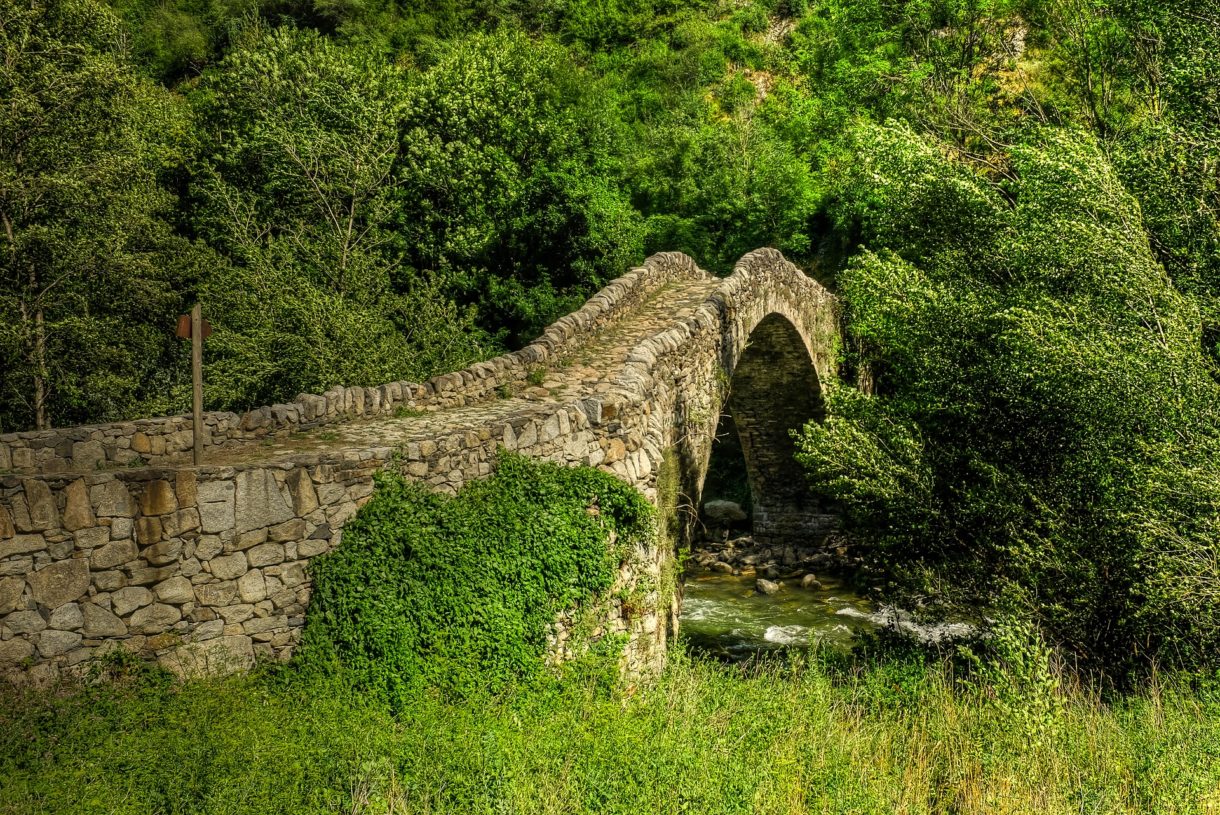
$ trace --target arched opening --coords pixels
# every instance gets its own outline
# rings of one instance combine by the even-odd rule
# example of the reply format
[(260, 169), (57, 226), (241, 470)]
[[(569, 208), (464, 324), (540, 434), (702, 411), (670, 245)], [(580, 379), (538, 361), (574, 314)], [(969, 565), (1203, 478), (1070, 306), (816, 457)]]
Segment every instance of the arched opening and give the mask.
[(771, 546), (801, 544), (825, 534), (832, 524), (833, 516), (827, 515), (810, 492), (804, 472), (795, 459), (796, 448), (793, 433), (811, 419), (819, 419), (825, 413), (819, 379), (808, 352), (795, 326), (780, 314), (772, 314), (763, 319), (754, 330), (732, 374), (728, 409), (736, 428), (746, 468), (752, 499), (752, 523), (755, 542)]
[(850, 591), (825, 544), (837, 521), (808, 489), (805, 474), (795, 459), (796, 445), (792, 431), (824, 415), (821, 384), (806, 345), (794, 325), (779, 314), (771, 314), (757, 326), (737, 360), (724, 360), (731, 374), (728, 400), (719, 418), (703, 472), (700, 513), (685, 576), (680, 626), (685, 640), (695, 653), (735, 662), (765, 653), (806, 648), (815, 643), (847, 648), (856, 632), (873, 626), (867, 601)]

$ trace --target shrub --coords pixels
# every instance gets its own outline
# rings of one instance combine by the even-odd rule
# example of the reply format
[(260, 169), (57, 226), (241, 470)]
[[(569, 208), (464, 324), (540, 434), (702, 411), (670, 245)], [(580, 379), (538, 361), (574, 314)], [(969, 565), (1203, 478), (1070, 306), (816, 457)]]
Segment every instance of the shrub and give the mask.
[(432, 493), (393, 474), (381, 474), (374, 497), (345, 528), (342, 546), (312, 564), (314, 587), (301, 656), (303, 666), (325, 669), (346, 668), (356, 683), (399, 707), (425, 684), (460, 693), (534, 675), (542, 667), (548, 626), (561, 610), (577, 608), (610, 588), (630, 545), (642, 541), (652, 528), (652, 511), (640, 493), (600, 470), (565, 468), (504, 453), (492, 477), (470, 483), (454, 498)]

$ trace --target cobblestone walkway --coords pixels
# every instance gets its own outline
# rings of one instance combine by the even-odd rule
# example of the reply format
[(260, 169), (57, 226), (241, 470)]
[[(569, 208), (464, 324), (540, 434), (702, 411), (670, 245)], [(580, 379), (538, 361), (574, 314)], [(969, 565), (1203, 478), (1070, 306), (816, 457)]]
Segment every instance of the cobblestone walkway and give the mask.
[(399, 447), (410, 442), (434, 439), (445, 434), (476, 432), (512, 418), (548, 415), (556, 404), (609, 390), (629, 355), (640, 342), (689, 316), (722, 281), (716, 277), (703, 280), (672, 283), (661, 289), (634, 310), (590, 338), (552, 366), (538, 368), (538, 384), (525, 386), (515, 393), (478, 404), (419, 412), (401, 411), (398, 416), (351, 421), (275, 438), (246, 447), (213, 452), (206, 461), (208, 465), (229, 466), (347, 451), (365, 451)]

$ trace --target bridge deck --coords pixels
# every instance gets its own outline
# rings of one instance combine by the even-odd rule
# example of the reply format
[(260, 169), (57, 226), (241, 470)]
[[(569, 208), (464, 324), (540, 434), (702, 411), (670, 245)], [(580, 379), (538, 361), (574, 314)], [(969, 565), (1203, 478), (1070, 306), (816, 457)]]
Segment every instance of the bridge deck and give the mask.
[(722, 281), (716, 277), (703, 280), (672, 283), (661, 288), (631, 312), (592, 336), (555, 364), (545, 368), (540, 385), (525, 387), (513, 395), (472, 405), (435, 409), (417, 414), (345, 422), (285, 436), (274, 437), (257, 444), (209, 453), (205, 463), (216, 466), (237, 466), (364, 450), (397, 447), (414, 441), (433, 440), (443, 435), (483, 430), (514, 418), (547, 416), (559, 404), (610, 390), (631, 351), (642, 341), (662, 331), (691, 314)]

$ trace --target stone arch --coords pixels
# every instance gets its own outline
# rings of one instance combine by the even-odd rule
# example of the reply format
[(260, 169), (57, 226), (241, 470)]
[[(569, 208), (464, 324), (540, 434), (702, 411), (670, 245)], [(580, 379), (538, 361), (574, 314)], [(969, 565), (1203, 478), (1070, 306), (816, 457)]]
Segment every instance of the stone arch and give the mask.
[(784, 315), (773, 311), (756, 324), (732, 369), (727, 406), (737, 428), (753, 498), (754, 535), (757, 541), (770, 545), (809, 542), (810, 537), (825, 531), (828, 519), (809, 489), (803, 470), (795, 459), (796, 448), (792, 433), (811, 419), (819, 419), (825, 414), (820, 378), (800, 330)]

